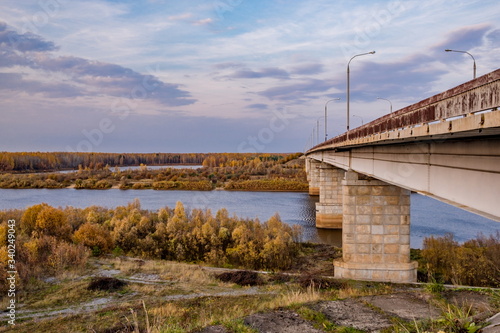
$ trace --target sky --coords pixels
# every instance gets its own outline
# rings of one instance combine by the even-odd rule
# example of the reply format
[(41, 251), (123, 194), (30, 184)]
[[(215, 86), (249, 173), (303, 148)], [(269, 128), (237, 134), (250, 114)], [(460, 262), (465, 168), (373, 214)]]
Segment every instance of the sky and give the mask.
[(0, 151), (159, 152), (299, 152), (325, 139), (325, 103), (328, 111), (327, 136), (331, 138), (344, 132), (346, 127), (346, 68), (352, 56), (373, 51), (377, 53), (358, 56), (350, 62), (350, 129), (389, 113), (391, 102), (395, 111), (472, 79), (472, 58), (465, 53), (443, 51), (447, 49), (466, 51), (475, 56), (478, 77), (498, 69), (500, 49), (500, 2), (487, 0), (475, 1), (449, 0), (394, 1), (328, 0), (300, 1), (294, 0), (185, 0), (1, 0), (0, 8)]

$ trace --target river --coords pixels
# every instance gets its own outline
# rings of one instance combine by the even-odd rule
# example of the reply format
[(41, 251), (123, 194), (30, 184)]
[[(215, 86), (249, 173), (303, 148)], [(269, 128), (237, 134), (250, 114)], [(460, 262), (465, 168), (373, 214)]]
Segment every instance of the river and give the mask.
[[(112, 208), (129, 203), (137, 197), (140, 201), (143, 209), (154, 210), (167, 206), (174, 208), (177, 201), (181, 201), (187, 209), (194, 208), (210, 208), (214, 214), (219, 208), (225, 208), (232, 214), (247, 218), (258, 218), (263, 222), (274, 214), (279, 213), (283, 221), (290, 224), (298, 224), (302, 226), (304, 231), (303, 237), (304, 241), (309, 241), (341, 245), (341, 231), (315, 229), (315, 203), (318, 197), (310, 197), (307, 193), (285, 192), (262, 192), (228, 191), (217, 190), (213, 191), (165, 191), (143, 190), (114, 190), (36, 189), (0, 189), (0, 210), (14, 208), (23, 208), (44, 202), (56, 207), (72, 206), (81, 208), (96, 205)], [(486, 235), (495, 234), (500, 228), (500, 223), (482, 217), (427, 197), (417, 194), (411, 194), (411, 248), (421, 248), (423, 239), (431, 235), (441, 236), (449, 232), (454, 234), (456, 239), (461, 242), (476, 237), (480, 232)]]

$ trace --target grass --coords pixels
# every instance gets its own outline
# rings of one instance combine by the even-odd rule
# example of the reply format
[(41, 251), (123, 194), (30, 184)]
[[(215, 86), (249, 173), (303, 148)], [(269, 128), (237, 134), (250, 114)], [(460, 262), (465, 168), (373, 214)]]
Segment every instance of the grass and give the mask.
[(89, 285), (90, 279), (83, 279), (85, 280), (67, 281), (57, 285), (50, 285), (45, 289), (39, 291), (32, 294), (26, 299), (25, 304), (29, 306), (32, 309), (41, 309), (67, 307), (68, 305), (84, 303), (93, 299), (106, 296), (106, 293), (101, 291), (91, 291), (87, 290), (87, 286)]
[[(111, 258), (93, 258), (84, 278), (63, 279), (56, 284), (40, 283), (37, 290), (31, 293), (23, 300), (25, 309), (37, 311), (44, 317), (38, 320), (17, 320), (16, 332), (90, 332), (94, 331), (98, 333), (122, 330), (126, 328), (133, 333), (138, 326), (142, 332), (156, 333), (161, 332), (192, 332), (211, 325), (221, 325), (233, 332), (255, 332), (244, 324), (242, 318), (257, 312), (262, 312), (285, 308), (297, 312), (302, 317), (327, 332), (344, 333), (361, 332), (352, 328), (338, 326), (331, 322), (322, 314), (311, 309), (309, 305), (317, 302), (394, 292), (395, 285), (386, 283), (347, 281), (338, 281), (329, 289), (319, 289), (313, 283), (307, 287), (301, 287), (299, 277), (282, 282), (283, 278), (261, 275), (264, 285), (252, 287), (243, 287), (217, 280), (212, 273), (196, 265), (164, 261)], [(435, 321), (409, 323), (402, 321), (393, 321), (393, 327), (385, 332), (410, 332), (420, 333), (432, 329), (439, 329), (459, 320), (461, 327), (473, 331), (479, 324), (470, 320), (470, 311), (457, 307), (447, 307), (446, 299), (437, 297), (438, 293), (432, 293), (435, 302), (442, 302), (444, 313), (443, 317)], [(116, 270), (116, 277), (128, 282), (122, 291), (91, 291), (87, 289), (92, 275), (104, 270)], [(50, 318), (50, 309), (71, 308), (76, 309), (83, 304), (103, 298), (110, 302), (86, 312)], [(130, 277), (143, 277), (155, 282), (154, 284), (138, 283)], [(1, 333), (6, 328), (0, 328)]]
[(341, 299), (356, 297), (365, 296), (375, 295), (386, 294), (390, 293), (394, 291), (392, 284), (387, 283), (371, 282), (372, 283), (353, 281), (348, 281), (347, 285), (343, 288), (339, 290), (338, 294), (338, 298)]

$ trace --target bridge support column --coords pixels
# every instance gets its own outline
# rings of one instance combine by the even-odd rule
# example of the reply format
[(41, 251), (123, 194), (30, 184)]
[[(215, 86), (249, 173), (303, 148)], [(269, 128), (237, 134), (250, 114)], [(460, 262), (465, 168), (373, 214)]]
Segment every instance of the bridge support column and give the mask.
[(345, 171), (325, 163), (322, 163), (319, 167), (319, 189), (320, 201), (316, 205), (316, 228), (337, 229), (342, 229), (343, 213), (343, 205), (342, 182), (344, 177)]
[(320, 189), (319, 185), (320, 181), (320, 168), (319, 168), (322, 163), (316, 160), (312, 159), (307, 159), (306, 166), (307, 174), (307, 178), (309, 182), (309, 195), (313, 196), (317, 196), (321, 193), (319, 193)]
[(334, 261), (335, 277), (360, 280), (365, 280), (399, 282), (416, 282), (417, 275), (416, 271), (417, 262), (410, 262), (410, 191), (376, 180), (359, 180), (357, 172), (347, 171), (343, 184), (343, 259)]

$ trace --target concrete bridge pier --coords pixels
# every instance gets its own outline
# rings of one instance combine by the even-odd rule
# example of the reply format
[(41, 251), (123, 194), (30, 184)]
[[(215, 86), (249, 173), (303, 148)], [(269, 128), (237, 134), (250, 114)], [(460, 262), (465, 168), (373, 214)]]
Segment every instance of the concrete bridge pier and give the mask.
[(309, 195), (314, 196), (318, 196), (320, 193), (320, 167), (322, 163), (316, 160), (307, 158), (309, 159), (306, 159), (306, 165), (307, 179), (309, 183)]
[(417, 276), (417, 262), (410, 262), (410, 191), (401, 188), (378, 180), (362, 180), (357, 172), (347, 171), (343, 183), (343, 259), (334, 261), (335, 277), (359, 280), (365, 280), (399, 282), (416, 282)]
[(319, 191), (320, 201), (316, 205), (316, 228), (337, 229), (342, 229), (343, 216), (343, 203), (342, 182), (344, 178), (345, 171), (325, 163), (321, 163), (318, 168), (319, 170)]

